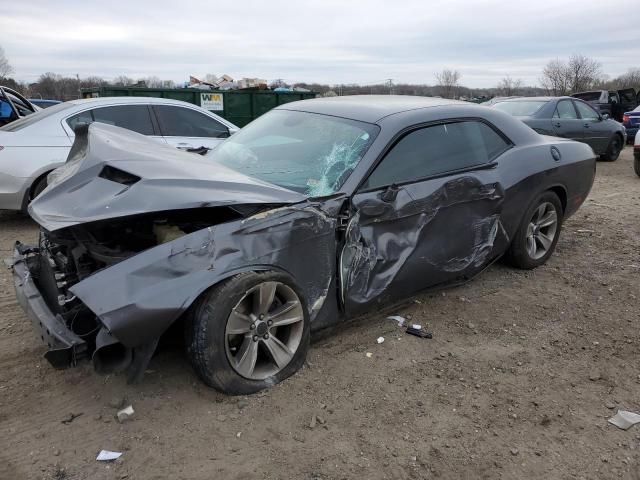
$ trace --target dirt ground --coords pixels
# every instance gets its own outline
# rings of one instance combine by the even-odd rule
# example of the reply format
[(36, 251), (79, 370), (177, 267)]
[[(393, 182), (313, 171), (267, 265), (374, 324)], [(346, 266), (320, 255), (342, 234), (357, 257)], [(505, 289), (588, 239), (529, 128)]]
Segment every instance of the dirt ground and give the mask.
[[(640, 425), (624, 432), (606, 423), (618, 408), (640, 411), (640, 308), (640, 179), (633, 172), (630, 146), (616, 163), (598, 163), (596, 181), (590, 197), (578, 213), (566, 222), (556, 252), (546, 266), (530, 272), (518, 271), (498, 263), (468, 285), (441, 293), (421, 296), (394, 312), (426, 326), (435, 336), (430, 340), (407, 336), (383, 314), (357, 320), (315, 339), (306, 368), (279, 386), (253, 396), (230, 398), (207, 388), (196, 377), (178, 348), (163, 348), (153, 360), (141, 385), (128, 386), (122, 376), (97, 376), (88, 363), (73, 370), (55, 371), (41, 358), (44, 349), (15, 300), (9, 270), (0, 273), (0, 479), (431, 479), (524, 479), (640, 479)], [(38, 231), (29, 219), (6, 213), (0, 215), (0, 257), (9, 257), (14, 239), (34, 240)], [(121, 424), (114, 420), (114, 406), (124, 399), (136, 409), (132, 421)], [(113, 463), (96, 462), (96, 453), (102, 449), (125, 452)], [(70, 414), (81, 415), (65, 424)]]

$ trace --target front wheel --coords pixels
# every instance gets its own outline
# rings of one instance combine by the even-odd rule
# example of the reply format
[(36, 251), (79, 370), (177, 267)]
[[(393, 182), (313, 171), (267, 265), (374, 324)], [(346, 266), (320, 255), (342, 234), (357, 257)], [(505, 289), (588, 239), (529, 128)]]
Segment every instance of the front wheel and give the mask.
[(240, 395), (253, 393), (278, 383), (295, 373), (303, 365), (309, 346), (310, 331), (308, 315), (303, 295), (289, 276), (278, 272), (247, 272), (235, 276), (220, 285), (209, 290), (189, 312), (186, 325), (187, 353), (196, 371), (206, 384), (227, 394)]
[(507, 254), (507, 260), (515, 267), (523, 269), (533, 269), (545, 263), (554, 251), (558, 240), (562, 224), (563, 214), (561, 202), (555, 193), (548, 191), (540, 195), (530, 206), (525, 213), (521, 224), (513, 239)]

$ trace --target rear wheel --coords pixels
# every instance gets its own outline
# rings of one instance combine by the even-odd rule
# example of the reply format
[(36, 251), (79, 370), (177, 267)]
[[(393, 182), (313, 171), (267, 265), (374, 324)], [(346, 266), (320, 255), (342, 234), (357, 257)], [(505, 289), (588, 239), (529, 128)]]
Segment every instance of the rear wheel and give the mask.
[(524, 269), (532, 269), (545, 263), (554, 251), (558, 240), (561, 228), (563, 213), (561, 202), (555, 193), (549, 191), (542, 194), (533, 202), (526, 212), (520, 226), (513, 239), (507, 254), (507, 259), (513, 266)]
[(29, 198), (29, 203), (35, 199), (48, 185), (47, 180), (47, 173), (38, 179), (32, 186)]
[(622, 137), (616, 133), (611, 140), (607, 149), (607, 150), (601, 157), (602, 160), (612, 162), (617, 160), (623, 147), (624, 147)]
[(187, 353), (196, 371), (206, 384), (225, 393), (237, 395), (253, 393), (278, 383), (296, 372), (303, 365), (309, 346), (309, 322), (305, 302), (302, 295), (289, 276), (278, 272), (247, 272), (233, 277), (224, 283), (209, 290), (189, 313), (186, 324)]

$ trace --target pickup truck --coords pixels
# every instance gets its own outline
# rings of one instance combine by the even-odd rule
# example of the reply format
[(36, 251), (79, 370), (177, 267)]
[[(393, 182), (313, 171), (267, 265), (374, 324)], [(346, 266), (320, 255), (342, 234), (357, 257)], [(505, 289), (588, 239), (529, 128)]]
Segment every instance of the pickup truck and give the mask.
[(41, 109), (22, 96), (16, 91), (8, 87), (0, 86), (0, 127), (5, 125), (13, 121), (24, 117)]
[(575, 93), (570, 96), (578, 98), (589, 103), (602, 114), (607, 114), (612, 118), (619, 122), (623, 122), (623, 113), (632, 110), (640, 103), (640, 92), (636, 93), (635, 89), (631, 88), (617, 90), (598, 90)]

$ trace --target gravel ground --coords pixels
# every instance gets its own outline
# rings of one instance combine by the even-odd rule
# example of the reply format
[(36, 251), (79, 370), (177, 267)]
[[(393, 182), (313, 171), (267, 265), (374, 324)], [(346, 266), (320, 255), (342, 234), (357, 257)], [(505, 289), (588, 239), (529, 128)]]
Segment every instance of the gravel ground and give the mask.
[[(97, 376), (87, 363), (73, 370), (55, 371), (41, 357), (44, 349), (15, 301), (9, 270), (0, 273), (0, 478), (5, 479), (359, 479), (485, 478), (496, 479), (640, 479), (640, 425), (624, 432), (606, 423), (618, 408), (640, 411), (640, 310), (640, 178), (633, 174), (631, 150), (628, 146), (616, 163), (599, 163), (596, 181), (590, 197), (578, 213), (566, 222), (556, 252), (546, 266), (527, 273), (496, 264), (468, 285), (436, 294), (422, 295), (392, 312), (427, 326), (434, 336), (431, 340), (407, 336), (382, 314), (357, 320), (315, 338), (306, 368), (282, 384), (254, 396), (229, 398), (205, 387), (196, 377), (178, 348), (164, 347), (152, 361), (142, 384), (129, 387), (122, 376)], [(15, 239), (33, 240), (38, 232), (29, 218), (0, 213), (0, 256), (8, 257)], [(131, 404), (136, 412), (130, 421), (120, 424), (114, 418), (119, 403)], [(122, 457), (113, 463), (95, 462), (100, 449), (123, 451)], [(62, 424), (72, 414), (81, 416)]]

